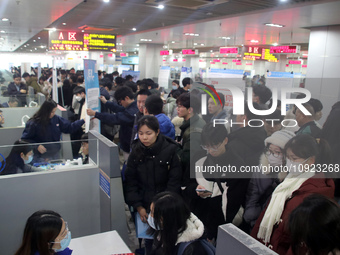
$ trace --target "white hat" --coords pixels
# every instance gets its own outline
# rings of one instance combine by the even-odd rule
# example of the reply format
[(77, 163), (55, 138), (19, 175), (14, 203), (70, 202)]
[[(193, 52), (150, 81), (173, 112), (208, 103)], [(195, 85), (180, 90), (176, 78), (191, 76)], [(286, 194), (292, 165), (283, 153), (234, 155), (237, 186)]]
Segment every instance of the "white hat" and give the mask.
[(296, 135), (292, 132), (287, 130), (281, 130), (274, 132), (272, 135), (265, 139), (265, 145), (266, 147), (269, 143), (280, 147), (280, 148), (284, 149), (285, 144), (292, 138)]

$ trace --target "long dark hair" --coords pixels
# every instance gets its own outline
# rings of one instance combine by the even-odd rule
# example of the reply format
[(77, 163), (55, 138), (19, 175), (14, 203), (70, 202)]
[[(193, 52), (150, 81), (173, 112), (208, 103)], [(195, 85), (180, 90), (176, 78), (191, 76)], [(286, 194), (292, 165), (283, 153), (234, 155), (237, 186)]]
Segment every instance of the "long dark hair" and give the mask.
[(16, 255), (29, 255), (34, 254), (37, 252), (41, 255), (51, 255), (55, 253), (52, 248), (54, 240), (56, 239), (60, 232), (63, 224), (61, 217), (58, 213), (48, 210), (44, 210), (33, 213), (28, 219), (25, 228), (21, 246), (15, 254)]
[(289, 219), (289, 229), (291, 236), (292, 246), (294, 254), (300, 254), (299, 251), (301, 244), (305, 244), (309, 252), (308, 254), (315, 255), (326, 255), (337, 249), (340, 250), (340, 206), (328, 198), (319, 194), (315, 194), (308, 197), (296, 208), (292, 212)]
[(33, 116), (29, 121), (34, 121), (45, 127), (47, 126), (50, 120), (50, 114), (52, 113), (53, 109), (57, 107), (57, 103), (53, 100), (51, 99), (47, 99), (41, 106), (39, 109)]
[(189, 218), (191, 213), (187, 205), (182, 198), (178, 195), (174, 193), (170, 192), (161, 192), (154, 197), (152, 201), (154, 210), (153, 215), (155, 226), (161, 230), (155, 232), (154, 237), (160, 236), (160, 242), (159, 246), (163, 246), (164, 255), (172, 255), (174, 252), (176, 242), (179, 234), (183, 233), (187, 227), (187, 221)]
[[(159, 123), (157, 118), (151, 115), (145, 115), (147, 116), (143, 116), (138, 122), (137, 127), (137, 134), (141, 127), (145, 125), (152, 130), (157, 133), (159, 130)], [(138, 161), (143, 158), (144, 158), (144, 150), (145, 146), (142, 144), (140, 140), (139, 139), (133, 147), (133, 151), (136, 156), (136, 158)]]
[(284, 148), (285, 154), (289, 148), (297, 157), (305, 159), (315, 156), (315, 164), (328, 164), (332, 163), (331, 150), (327, 141), (323, 139), (317, 139), (307, 134), (302, 134), (294, 137), (287, 142)]
[(31, 145), (27, 142), (23, 140), (17, 140), (14, 144), (9, 155), (7, 156), (6, 161), (3, 161), (2, 163), (2, 167), (5, 163), (6, 165), (3, 171), (1, 173), (0, 171), (0, 175), (4, 175), (12, 173), (13, 169), (13, 165), (18, 165), (16, 166), (22, 165), (20, 164), (24, 162), (18, 162), (21, 152), (22, 153), (25, 155), (29, 152), (33, 150), (33, 146)]

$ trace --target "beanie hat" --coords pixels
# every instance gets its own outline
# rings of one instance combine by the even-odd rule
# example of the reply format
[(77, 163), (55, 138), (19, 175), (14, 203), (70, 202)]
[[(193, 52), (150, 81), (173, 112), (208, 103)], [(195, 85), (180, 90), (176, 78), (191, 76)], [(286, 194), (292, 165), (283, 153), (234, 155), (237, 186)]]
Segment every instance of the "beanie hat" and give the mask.
[(274, 132), (272, 135), (265, 139), (265, 145), (266, 147), (269, 143), (274, 145), (278, 146), (283, 149), (285, 145), (289, 140), (295, 136), (295, 133), (292, 132), (287, 130), (281, 130)]

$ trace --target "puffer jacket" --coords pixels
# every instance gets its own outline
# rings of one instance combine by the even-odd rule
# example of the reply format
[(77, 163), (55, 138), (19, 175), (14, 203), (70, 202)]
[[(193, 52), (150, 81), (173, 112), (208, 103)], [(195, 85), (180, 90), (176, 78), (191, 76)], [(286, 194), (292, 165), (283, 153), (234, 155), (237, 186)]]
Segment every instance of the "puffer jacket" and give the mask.
[(160, 128), (160, 133), (173, 139), (175, 139), (175, 128), (171, 121), (165, 114), (161, 113), (162, 114), (155, 115), (155, 116), (158, 120)]
[[(179, 158), (176, 153), (178, 144), (171, 139), (161, 134), (159, 134), (155, 144), (151, 147), (146, 147), (141, 143), (139, 139), (135, 140), (132, 145), (132, 150), (128, 159), (127, 166), (125, 173), (126, 184), (125, 185), (125, 199), (127, 204), (136, 208), (142, 205), (148, 212), (152, 200), (155, 195), (164, 191), (180, 192), (181, 171)], [(140, 152), (135, 148), (141, 147), (142, 152)]]

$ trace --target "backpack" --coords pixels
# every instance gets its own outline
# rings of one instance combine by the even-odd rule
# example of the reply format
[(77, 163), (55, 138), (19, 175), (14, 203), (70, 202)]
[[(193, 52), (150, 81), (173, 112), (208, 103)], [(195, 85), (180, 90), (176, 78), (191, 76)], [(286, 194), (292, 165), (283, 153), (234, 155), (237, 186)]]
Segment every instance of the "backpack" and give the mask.
[(207, 254), (208, 255), (215, 255), (216, 249), (213, 245), (206, 240), (204, 239), (198, 239), (191, 241), (187, 242), (183, 242), (179, 244), (179, 248), (177, 254), (178, 255), (183, 255), (183, 254), (185, 250), (188, 246), (189, 245), (194, 242), (199, 241), (200, 243), (204, 248)]

